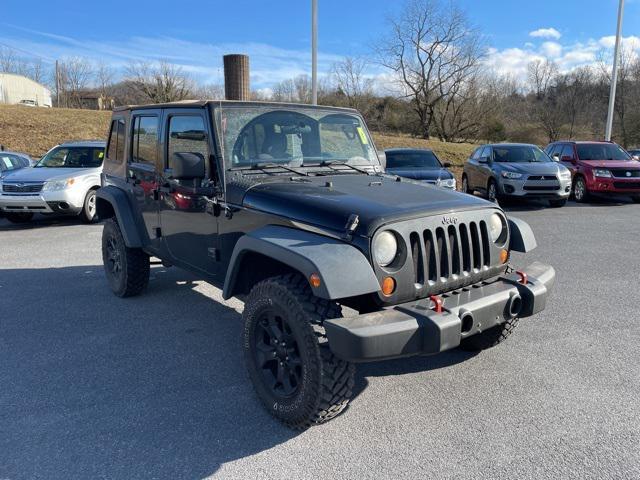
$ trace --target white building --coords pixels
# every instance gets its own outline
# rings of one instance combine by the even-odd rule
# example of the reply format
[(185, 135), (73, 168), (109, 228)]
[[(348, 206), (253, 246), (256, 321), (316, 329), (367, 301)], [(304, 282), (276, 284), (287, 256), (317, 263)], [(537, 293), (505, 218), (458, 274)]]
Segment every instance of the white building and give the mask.
[(52, 106), (51, 91), (44, 86), (26, 77), (20, 75), (5, 73), (0, 73), (0, 104), (17, 104), (21, 103), (31, 105), (50, 107)]

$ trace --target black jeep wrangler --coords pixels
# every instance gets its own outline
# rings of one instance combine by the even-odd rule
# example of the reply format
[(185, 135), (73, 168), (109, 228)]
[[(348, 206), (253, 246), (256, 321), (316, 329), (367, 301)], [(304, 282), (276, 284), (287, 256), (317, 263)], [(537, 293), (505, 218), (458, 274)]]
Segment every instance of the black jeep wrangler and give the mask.
[[(362, 117), (354, 110), (316, 106), (226, 101), (194, 102), (122, 108), (114, 110), (101, 185), (97, 195), (97, 214), (105, 221), (102, 244), (105, 273), (114, 294), (123, 297), (137, 295), (148, 285), (151, 256), (188, 270), (222, 288), (224, 299), (239, 295), (245, 302), (242, 342), (247, 368), (257, 394), (270, 412), (289, 426), (303, 428), (332, 419), (348, 405), (354, 381), (354, 363), (434, 353), (458, 347), (479, 350), (501, 343), (513, 330), (518, 320), (542, 311), (556, 274), (552, 267), (536, 263), (519, 272), (508, 267), (510, 251), (526, 252), (535, 247), (535, 239), (526, 222), (508, 218), (498, 206), (477, 197), (383, 174), (383, 167)], [(358, 313), (342, 318), (342, 306)]]

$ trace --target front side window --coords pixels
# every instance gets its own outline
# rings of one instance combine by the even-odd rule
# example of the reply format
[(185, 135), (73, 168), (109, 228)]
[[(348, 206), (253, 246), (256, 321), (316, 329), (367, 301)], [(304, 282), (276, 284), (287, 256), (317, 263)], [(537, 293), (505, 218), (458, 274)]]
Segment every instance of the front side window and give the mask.
[(609, 160), (626, 161), (631, 160), (631, 158), (619, 145), (606, 143), (600, 144), (595, 143), (593, 144), (577, 144), (577, 150), (578, 156), (580, 160), (592, 160), (605, 161)]
[(96, 168), (101, 166), (104, 158), (104, 149), (97, 147), (57, 147), (52, 150), (43, 157), (34, 168)]
[(288, 165), (292, 167), (315, 165), (331, 162), (344, 162), (353, 165), (372, 165), (379, 166), (379, 161), (372, 142), (360, 117), (349, 113), (338, 113), (330, 109), (307, 107), (239, 106), (225, 106), (217, 109), (216, 114), (221, 131), (225, 164), (227, 168), (241, 168), (264, 164)]
[(529, 145), (497, 145), (493, 147), (494, 161), (502, 163), (518, 163), (541, 162), (548, 162), (552, 160), (537, 146)]
[(442, 167), (439, 161), (433, 152), (427, 151), (422, 152), (398, 153), (387, 154), (387, 168), (413, 168), (434, 169), (438, 169)]
[(0, 172), (6, 172), (19, 169), (28, 166), (28, 161), (25, 159), (18, 156), (8, 154), (4, 154), (0, 152)]
[(158, 123), (158, 118), (155, 116), (140, 116), (134, 118), (134, 124), (132, 148), (132, 162), (137, 163), (145, 163), (155, 166), (157, 159)]
[(207, 131), (203, 117), (198, 115), (171, 116), (169, 123), (168, 154), (168, 167), (173, 169), (173, 157), (175, 153), (194, 153), (202, 156), (206, 165), (209, 155), (209, 143)]
[(563, 147), (560, 156), (561, 159), (567, 157), (569, 157), (573, 159), (574, 155), (573, 145), (568, 144)]

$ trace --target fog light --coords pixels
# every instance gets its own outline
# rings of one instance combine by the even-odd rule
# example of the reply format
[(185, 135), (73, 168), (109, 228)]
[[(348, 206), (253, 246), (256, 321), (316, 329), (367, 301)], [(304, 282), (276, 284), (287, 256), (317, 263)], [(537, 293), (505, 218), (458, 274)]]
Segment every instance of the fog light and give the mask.
[(503, 264), (507, 262), (509, 257), (509, 253), (506, 249), (502, 249), (500, 252), (500, 262)]
[(385, 277), (382, 282), (381, 287), (382, 292), (385, 296), (389, 296), (392, 295), (395, 290), (396, 284), (395, 280), (391, 277)]
[(314, 288), (316, 288), (320, 287), (321, 283), (321, 279), (319, 275), (316, 273), (314, 273), (310, 275), (309, 280), (310, 285)]

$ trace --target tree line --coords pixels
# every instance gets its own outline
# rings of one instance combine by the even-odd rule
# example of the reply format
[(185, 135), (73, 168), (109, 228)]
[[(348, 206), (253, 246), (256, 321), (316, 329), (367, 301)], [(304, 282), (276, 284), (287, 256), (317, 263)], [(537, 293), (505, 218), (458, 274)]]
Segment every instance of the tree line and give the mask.
[[(428, 139), (433, 137), (448, 142), (485, 141), (516, 141), (542, 144), (564, 138), (579, 139), (599, 139), (603, 137), (611, 77), (611, 55), (603, 51), (594, 64), (563, 72), (553, 60), (535, 60), (528, 65), (526, 78), (501, 76), (487, 70), (484, 61), (488, 50), (484, 35), (455, 3), (442, 0), (408, 0), (398, 14), (388, 20), (388, 28), (367, 57), (347, 57), (333, 65), (330, 72), (321, 78), (318, 99), (320, 104), (351, 107), (363, 113), (371, 129), (386, 133), (405, 134)], [(51, 86), (54, 94), (54, 104), (72, 108), (80, 106), (81, 95), (89, 90), (114, 99), (116, 105), (167, 102), (198, 98), (224, 98), (223, 85), (197, 83), (179, 67), (168, 62), (151, 63), (132, 62), (119, 74), (106, 64), (97, 64), (79, 57), (65, 59), (58, 64), (58, 73), (49, 74), (41, 61), (26, 62), (6, 47), (0, 50), (0, 70), (24, 75)], [(640, 145), (640, 61), (633, 51), (623, 49), (618, 79), (613, 138), (625, 147)], [(255, 99), (288, 102), (311, 103), (311, 79), (307, 74), (275, 83), (270, 89), (252, 92)]]

